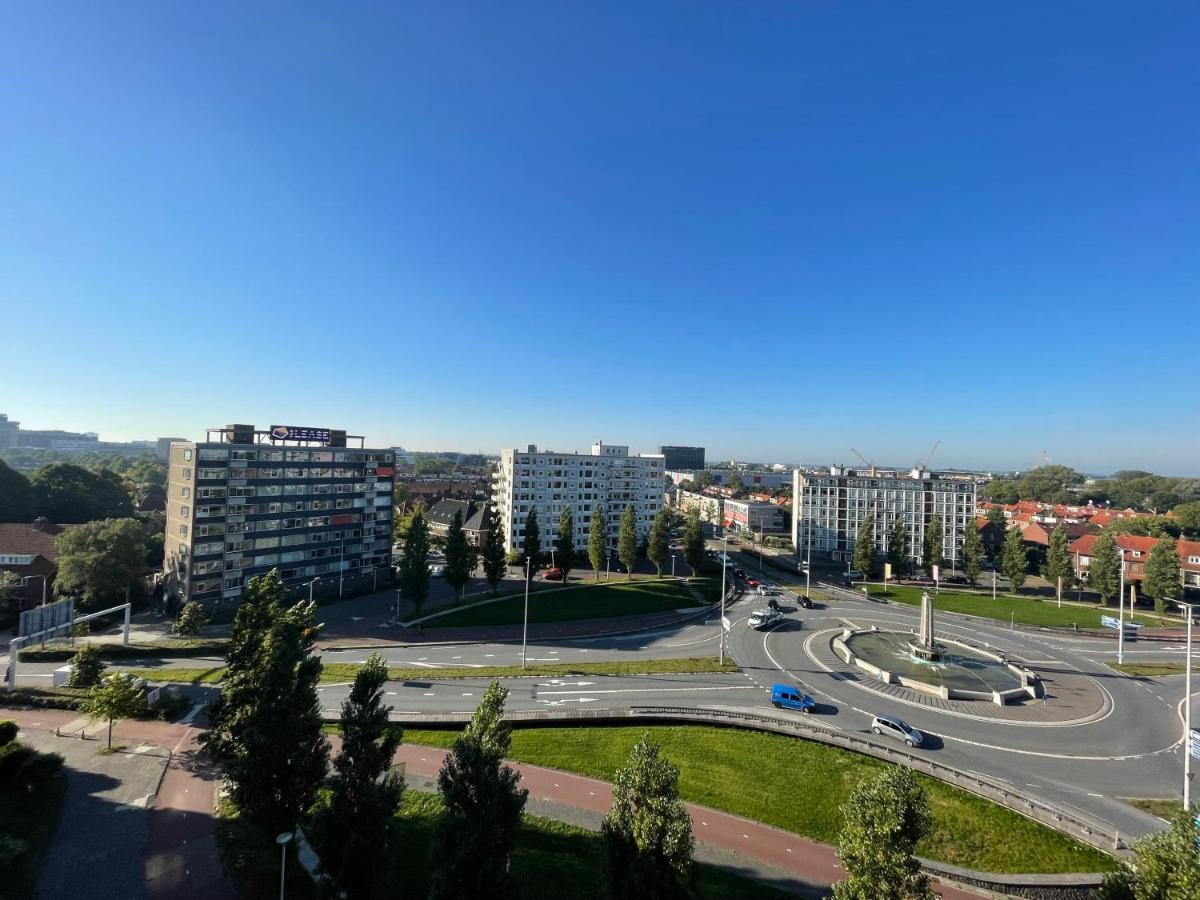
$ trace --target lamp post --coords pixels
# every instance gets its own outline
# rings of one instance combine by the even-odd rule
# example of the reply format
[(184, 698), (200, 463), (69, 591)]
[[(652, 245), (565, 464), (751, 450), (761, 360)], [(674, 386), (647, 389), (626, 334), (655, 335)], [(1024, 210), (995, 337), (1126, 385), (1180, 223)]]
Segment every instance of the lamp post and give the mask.
[(806, 542), (807, 546), (805, 570), (806, 590), (806, 597), (811, 600), (811, 561), (812, 539), (812, 511), (810, 506), (808, 518), (806, 524)]
[(47, 599), (47, 577), (43, 574), (23, 576), (20, 581), (21, 586), (25, 586), (31, 579), (38, 578), (42, 579), (42, 598), (41, 605), (45, 606)]
[(276, 842), (281, 848), (280, 892), (280, 900), (284, 900), (285, 894), (285, 884), (287, 853), (287, 846), (293, 838), (293, 832), (285, 832), (280, 834), (276, 838)]
[(525, 600), (524, 603), (524, 619), (522, 645), (521, 666), (523, 670), (526, 665), (526, 655), (529, 599), (530, 573), (530, 566), (531, 558), (526, 556)]
[(1119, 607), (1118, 662), (1119, 664), (1123, 663), (1124, 627), (1124, 601), (1125, 579), (1125, 563), (1124, 550), (1117, 543), (1117, 547), (1120, 557), (1120, 588), (1118, 597)]
[(308, 583), (309, 593), (309, 603), (312, 604), (314, 597), (313, 592), (315, 584), (319, 581), (319, 577), (315, 577)]
[(676, 554), (672, 553), (671, 556), (671, 576), (673, 577), (675, 576), (675, 572)]
[(1192, 628), (1194, 604), (1176, 601), (1178, 605), (1184, 608), (1187, 617), (1186, 636), (1185, 693), (1184, 748), (1184, 765), (1183, 804), (1186, 809), (1190, 808), (1191, 757), (1191, 745), (1192, 726), (1191, 717)]
[(344, 538), (340, 541), (339, 556), (339, 576), (338, 595), (339, 599), (343, 596), (344, 574), (345, 569), (344, 548)]
[(722, 580), (720, 601), (719, 642), (719, 662), (723, 667), (725, 644), (725, 602), (726, 584), (728, 561), (727, 554), (728, 534), (723, 529), (722, 574)]
[(396, 590), (396, 599), (394, 617), (394, 624), (399, 625), (400, 621), (399, 617), (401, 601), (402, 589), (398, 588)]

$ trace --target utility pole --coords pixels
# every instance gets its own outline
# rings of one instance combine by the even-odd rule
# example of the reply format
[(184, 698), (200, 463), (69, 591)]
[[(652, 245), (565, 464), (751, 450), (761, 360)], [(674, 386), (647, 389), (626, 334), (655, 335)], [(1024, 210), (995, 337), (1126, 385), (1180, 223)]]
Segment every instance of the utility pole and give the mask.
[(723, 666), (725, 645), (725, 604), (726, 582), (728, 562), (727, 553), (728, 537), (727, 532), (723, 532), (722, 571), (722, 577), (720, 603), (719, 638), (719, 663)]
[(524, 617), (521, 664), (523, 670), (526, 665), (526, 657), (529, 597), (530, 573), (530, 557), (526, 557), (525, 601), (524, 604)]
[(1186, 810), (1191, 807), (1190, 796), (1192, 745), (1191, 694), (1192, 653), (1192, 633), (1194, 604), (1178, 602), (1178, 605), (1184, 608), (1187, 617), (1186, 638), (1185, 695), (1184, 706), (1185, 717), (1184, 726), (1184, 765), (1183, 804)]
[(1125, 563), (1124, 550), (1118, 545), (1118, 551), (1120, 555), (1121, 564), (1120, 569), (1120, 588), (1118, 597), (1119, 609), (1118, 657), (1118, 664), (1123, 664), (1124, 632), (1124, 600), (1125, 578)]

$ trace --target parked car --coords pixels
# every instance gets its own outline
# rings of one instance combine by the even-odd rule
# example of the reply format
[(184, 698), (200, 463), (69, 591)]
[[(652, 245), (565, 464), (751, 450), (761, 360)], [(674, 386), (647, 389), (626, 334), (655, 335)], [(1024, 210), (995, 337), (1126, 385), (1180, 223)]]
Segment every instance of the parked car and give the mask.
[(804, 693), (797, 687), (784, 684), (773, 684), (772, 689), (772, 703), (775, 708), (784, 708), (796, 710), (806, 714), (810, 713), (816, 704), (812, 697)]
[(563, 580), (564, 576), (563, 569), (555, 567), (547, 570), (546, 571), (543, 576), (543, 580), (558, 581)]
[(757, 610), (751, 613), (748, 620), (748, 624), (753, 628), (760, 629), (766, 628), (778, 623), (782, 619), (782, 615), (778, 610)]
[(847, 580), (851, 581), (862, 580), (864, 577), (862, 572), (855, 570), (849, 570), (847, 573)]
[(920, 746), (924, 740), (923, 735), (917, 730), (898, 718), (884, 713), (878, 713), (873, 718), (871, 726), (872, 732), (877, 735), (884, 735), (902, 740), (909, 747)]
[(756, 579), (752, 577), (746, 579), (746, 584), (751, 587), (758, 587), (761, 583)]
[(766, 596), (774, 594), (775, 590), (773, 586), (766, 585), (758, 584), (756, 589), (758, 594), (762, 596)]

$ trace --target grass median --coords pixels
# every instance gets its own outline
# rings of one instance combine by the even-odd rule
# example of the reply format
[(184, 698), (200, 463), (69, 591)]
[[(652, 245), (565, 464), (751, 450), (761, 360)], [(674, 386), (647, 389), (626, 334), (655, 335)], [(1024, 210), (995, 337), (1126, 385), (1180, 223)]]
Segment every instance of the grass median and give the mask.
[[(835, 844), (842, 820), (840, 808), (854, 784), (889, 764), (834, 747), (773, 734), (699, 726), (664, 726), (647, 728), (615, 727), (538, 728), (513, 731), (511, 758), (610, 781), (634, 744), (646, 730), (662, 743), (665, 755), (681, 769), (680, 791), (684, 799), (759, 821), (826, 843)], [(918, 775), (929, 796), (934, 819), (933, 830), (916, 849), (927, 858), (983, 871), (1052, 873), (1105, 871), (1116, 866), (1113, 858), (986, 800), (926, 776)], [(448, 730), (406, 729), (405, 743), (450, 747), (458, 731)]]
[(1175, 675), (1183, 675), (1186, 671), (1185, 664), (1181, 662), (1157, 663), (1122, 663), (1108, 662), (1107, 666), (1114, 670), (1133, 677), (1145, 677), (1152, 678)]
[[(677, 581), (644, 579), (635, 581), (587, 584), (556, 590), (542, 590), (531, 594), (529, 600), (529, 622), (535, 624), (673, 611), (677, 609), (698, 608), (702, 605), (682, 583)], [(457, 611), (432, 619), (424, 624), (426, 630), (453, 627), (477, 627), (522, 624), (526, 602), (523, 595), (502, 597), (495, 602)], [(695, 584), (702, 595), (715, 601), (719, 587), (713, 588), (704, 580)]]

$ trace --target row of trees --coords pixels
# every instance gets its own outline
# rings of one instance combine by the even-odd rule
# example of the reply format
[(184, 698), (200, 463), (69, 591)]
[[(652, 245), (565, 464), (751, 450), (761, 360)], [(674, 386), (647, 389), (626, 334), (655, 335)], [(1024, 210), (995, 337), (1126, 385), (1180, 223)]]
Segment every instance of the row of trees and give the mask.
[(109, 518), (132, 517), (136, 505), (151, 486), (161, 486), (165, 478), (165, 468), (155, 462), (147, 462), (145, 466), (129, 469), (127, 475), (110, 468), (95, 467), (90, 468), (70, 463), (51, 463), (35, 470), (27, 477), (0, 461), (0, 522), (16, 522), (27, 523), (40, 516), (59, 524), (74, 524)]
[[(897, 517), (888, 533), (887, 549), (884, 559), (890, 564), (893, 577), (904, 577), (912, 574), (912, 562), (910, 537), (903, 519)], [(877, 572), (879, 567), (875, 541), (876, 519), (872, 512), (864, 518), (858, 529), (852, 558), (855, 569), (867, 575)], [(921, 565), (931, 577), (934, 567), (944, 565), (943, 551), (944, 533), (940, 516), (933, 515), (927, 524), (921, 543)], [(982, 559), (982, 545), (980, 542), (974, 549), (971, 559), (966, 558), (967, 548), (964, 546), (964, 565), (970, 563), (977, 566)], [(964, 540), (970, 543), (970, 534)]]

